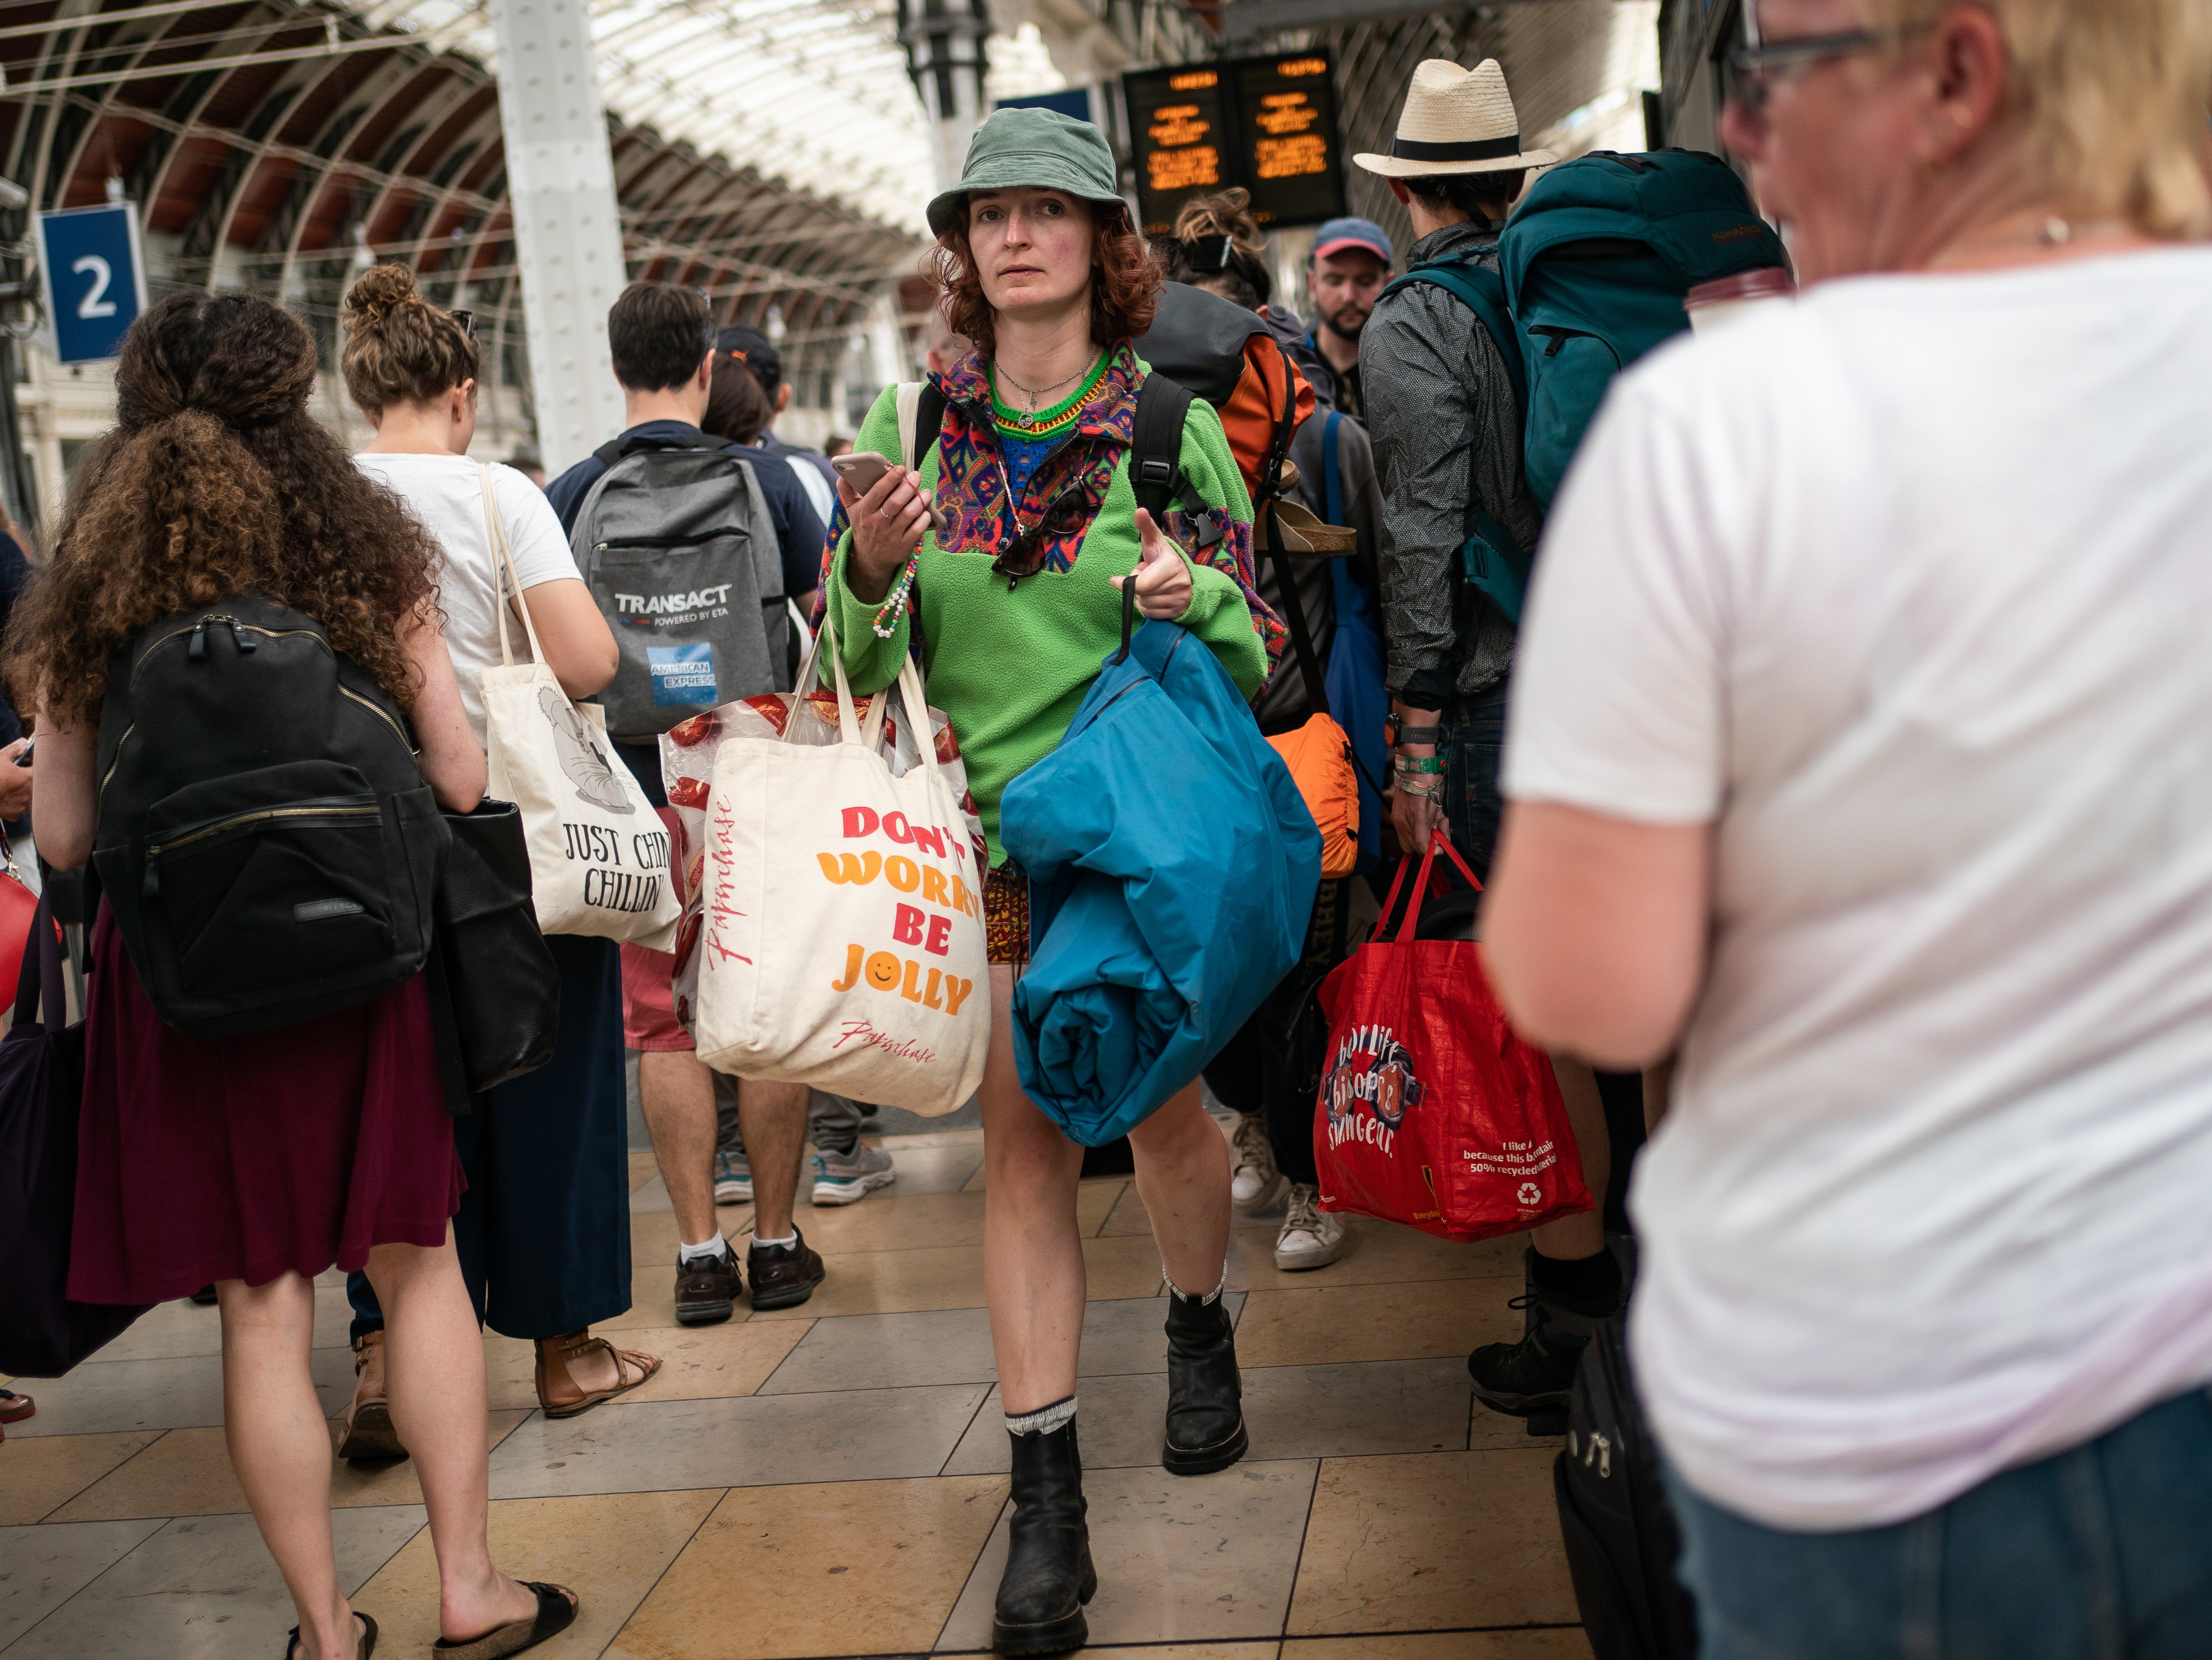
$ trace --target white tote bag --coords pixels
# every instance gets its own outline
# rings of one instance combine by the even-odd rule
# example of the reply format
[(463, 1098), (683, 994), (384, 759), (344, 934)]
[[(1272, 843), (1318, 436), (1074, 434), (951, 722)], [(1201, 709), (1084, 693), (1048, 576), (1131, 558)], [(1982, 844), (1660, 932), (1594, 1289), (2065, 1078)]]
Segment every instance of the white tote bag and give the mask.
[[(744, 1078), (805, 1083), (831, 1092), (934, 1116), (964, 1105), (981, 1081), (990, 1043), (991, 1006), (978, 853), (959, 794), (939, 765), (935, 743), (920, 744), (920, 763), (896, 775), (878, 750), (890, 693), (873, 700), (865, 731), (857, 716), (830, 623), (825, 619), (799, 684), (811, 685), (815, 658), (826, 650), (835, 676), (840, 742), (813, 745), (781, 735), (722, 735), (704, 817), (696, 1027), (699, 1059), (711, 1068)], [(919, 673), (909, 658), (896, 685), (910, 733), (933, 731)]]
[(482, 671), (479, 682), (486, 718), (489, 793), (520, 807), (529, 848), (537, 918), (544, 933), (600, 936), (667, 951), (673, 943), (680, 905), (670, 879), (670, 836), (652, 804), (611, 746), (599, 708), (572, 702), (546, 664), (526, 605), (520, 606), (533, 660), (517, 666), (512, 656), (507, 595), (522, 593), (486, 466), (481, 471), (487, 532), (495, 556), (495, 596), (502, 666)]

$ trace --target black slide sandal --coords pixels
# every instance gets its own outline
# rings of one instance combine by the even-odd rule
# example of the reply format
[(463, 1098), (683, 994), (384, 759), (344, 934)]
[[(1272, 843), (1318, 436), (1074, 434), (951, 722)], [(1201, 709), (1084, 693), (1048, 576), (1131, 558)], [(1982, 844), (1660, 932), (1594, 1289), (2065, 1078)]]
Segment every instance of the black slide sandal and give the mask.
[(531, 1649), (570, 1627), (578, 1614), (580, 1603), (567, 1588), (540, 1582), (522, 1582), (537, 1597), (538, 1608), (533, 1620), (501, 1626), (475, 1639), (458, 1642), (439, 1639), (434, 1645), (434, 1653), (448, 1660), (500, 1660)]
[[(353, 1616), (361, 1621), (363, 1630), (361, 1640), (356, 1651), (357, 1660), (372, 1660), (378, 1639), (378, 1627), (373, 1617), (356, 1609)], [(298, 1645), (299, 1627), (293, 1627), (288, 1635), (284, 1660), (293, 1660)]]

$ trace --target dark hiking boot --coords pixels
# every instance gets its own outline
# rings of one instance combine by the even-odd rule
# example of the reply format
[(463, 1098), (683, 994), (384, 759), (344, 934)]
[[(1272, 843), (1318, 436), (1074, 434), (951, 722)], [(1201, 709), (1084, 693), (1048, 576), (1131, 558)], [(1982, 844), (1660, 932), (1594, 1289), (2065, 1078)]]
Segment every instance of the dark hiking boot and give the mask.
[(994, 1604), (994, 1650), (1006, 1655), (1049, 1655), (1080, 1648), (1088, 1641), (1084, 1608), (1097, 1592), (1097, 1577), (1090, 1551), (1075, 1423), (1072, 1420), (1050, 1433), (1011, 1434), (1012, 1512), (1007, 1561)]
[(1219, 1294), (1208, 1303), (1186, 1298), (1170, 1286), (1166, 1328), (1169, 1342), (1169, 1399), (1162, 1465), (1171, 1473), (1190, 1476), (1222, 1469), (1241, 1459), (1249, 1444), (1241, 1408), (1241, 1383), (1231, 1318), (1224, 1299)]
[(803, 1235), (794, 1229), (796, 1237), (793, 1244), (772, 1247), (752, 1244), (748, 1250), (747, 1271), (752, 1285), (752, 1307), (757, 1311), (798, 1305), (810, 1299), (812, 1291), (827, 1275), (823, 1258), (806, 1245)]
[(1620, 1312), (1620, 1298), (1598, 1302), (1573, 1298), (1534, 1283), (1533, 1251), (1529, 1253), (1526, 1294), (1508, 1304), (1525, 1314), (1525, 1335), (1520, 1342), (1488, 1344), (1472, 1352), (1467, 1361), (1476, 1398), (1495, 1412), (1531, 1419), (1531, 1433), (1559, 1432), (1571, 1399), (1574, 1379), (1583, 1351), (1599, 1325)]

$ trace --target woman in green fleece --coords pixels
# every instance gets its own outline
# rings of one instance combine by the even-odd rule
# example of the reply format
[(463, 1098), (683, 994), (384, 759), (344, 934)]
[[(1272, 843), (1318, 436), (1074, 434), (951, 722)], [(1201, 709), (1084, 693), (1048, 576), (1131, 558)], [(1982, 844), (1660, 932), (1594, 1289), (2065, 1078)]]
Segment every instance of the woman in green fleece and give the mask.
[[(1028, 953), (1027, 886), (997, 839), (1000, 802), (1009, 781), (1054, 749), (1120, 635), (1121, 586), (1133, 581), (1142, 614), (1181, 623), (1208, 645), (1248, 697), (1266, 684), (1283, 630), (1252, 588), (1249, 500), (1216, 415), (1194, 402), (1182, 436), (1182, 471), (1221, 534), (1203, 536), (1180, 510), (1159, 526), (1136, 506), (1127, 465), (1137, 393), (1147, 371), (1129, 343), (1150, 325), (1159, 279), (1116, 192), (1114, 161), (1098, 129), (1045, 110), (998, 112), (975, 137), (960, 188), (930, 204), (946, 320), (975, 348), (939, 377), (945, 413), (918, 476), (896, 467), (864, 496), (842, 488), (824, 596), (855, 691), (887, 687), (908, 650), (918, 648), (930, 697), (954, 726), (992, 849), (984, 904), (992, 946), (993, 1051), (981, 1093), (987, 1148), (985, 1272), (997, 1369), (1012, 1444), (1014, 1514), (1008, 1564), (996, 1603), (996, 1645), (1001, 1653), (1056, 1653), (1085, 1640), (1083, 1606), (1093, 1590), (1073, 1420), (1085, 1271), (1075, 1207), (1082, 1152), (1023, 1093), (1012, 1055), (1009, 1007), (1015, 972)], [(1232, 1464), (1246, 1448), (1231, 1323), (1221, 1301), (1230, 1219), (1230, 1167), (1224, 1140), (1200, 1108), (1195, 1082), (1131, 1134), (1137, 1178), (1168, 1276), (1170, 1396), (1163, 1463), (1194, 1475)], [(900, 456), (896, 393), (886, 392), (860, 430), (856, 449)]]

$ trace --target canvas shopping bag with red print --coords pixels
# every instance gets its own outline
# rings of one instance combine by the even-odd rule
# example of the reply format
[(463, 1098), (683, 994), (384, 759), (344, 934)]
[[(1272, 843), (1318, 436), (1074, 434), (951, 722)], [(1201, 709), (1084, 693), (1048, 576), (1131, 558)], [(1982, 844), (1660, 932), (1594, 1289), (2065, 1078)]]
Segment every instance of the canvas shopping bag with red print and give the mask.
[(1486, 981), (1476, 942), (1409, 939), (1440, 848), (1474, 888), (1480, 885), (1441, 834), (1424, 857), (1396, 937), (1385, 938), (1411, 860), (1402, 862), (1373, 939), (1328, 976), (1318, 995), (1330, 1029), (1313, 1130), (1322, 1209), (1358, 1212), (1465, 1243), (1520, 1231), (1591, 1208), (1569, 1119), (1547, 1057), (1514, 1035)]
[(797, 684), (815, 686), (815, 654), (825, 650), (835, 669), (836, 695), (772, 695), (732, 704), (678, 726), (663, 738), (664, 775), (678, 821), (686, 908), (678, 928), (673, 985), (678, 1016), (693, 1031), (703, 1063), (740, 1078), (806, 1083), (837, 1094), (931, 1115), (953, 1111), (973, 1097), (988, 1054), (991, 1012), (981, 897), (987, 849), (949, 727), (926, 705), (919, 673), (909, 660), (896, 686), (855, 708), (827, 620)]

